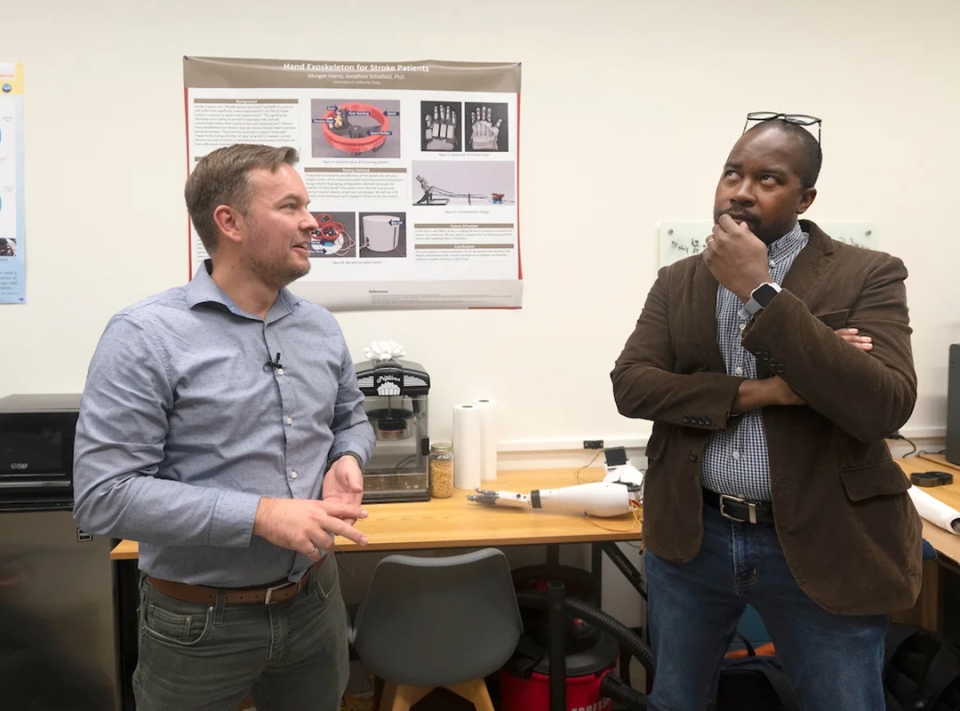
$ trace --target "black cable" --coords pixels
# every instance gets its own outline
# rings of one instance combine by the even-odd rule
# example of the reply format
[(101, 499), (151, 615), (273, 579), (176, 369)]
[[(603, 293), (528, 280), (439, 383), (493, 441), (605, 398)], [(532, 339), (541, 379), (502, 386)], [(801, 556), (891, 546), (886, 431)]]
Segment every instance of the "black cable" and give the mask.
[(910, 444), (913, 449), (902, 457), (907, 458), (917, 453), (917, 447), (915, 443), (910, 439), (905, 437), (898, 432), (896, 432), (890, 435), (889, 435), (888, 439), (895, 440), (901, 440), (905, 441)]
[(603, 696), (619, 702), (631, 711), (645, 711), (647, 708), (647, 696), (626, 684), (620, 679), (613, 674), (609, 673), (602, 678), (599, 688), (599, 693)]
[(915, 443), (911, 440), (905, 437), (903, 439), (911, 445), (912, 451), (903, 456), (907, 457), (911, 456), (917, 452), (917, 447)]

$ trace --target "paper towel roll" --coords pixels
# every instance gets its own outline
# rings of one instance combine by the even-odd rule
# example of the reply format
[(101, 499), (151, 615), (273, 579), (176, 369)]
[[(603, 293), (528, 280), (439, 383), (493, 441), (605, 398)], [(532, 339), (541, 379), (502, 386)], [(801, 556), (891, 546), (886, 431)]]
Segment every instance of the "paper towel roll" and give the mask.
[(908, 491), (921, 517), (954, 534), (960, 534), (960, 512), (947, 505), (914, 485)]
[(475, 490), (480, 486), (481, 479), (482, 446), (481, 411), (478, 406), (472, 403), (462, 403), (454, 406), (453, 421), (454, 487), (458, 489)]
[(491, 481), (497, 478), (497, 442), (496, 401), (488, 398), (474, 400), (474, 404), (480, 408), (481, 414), (481, 481)]

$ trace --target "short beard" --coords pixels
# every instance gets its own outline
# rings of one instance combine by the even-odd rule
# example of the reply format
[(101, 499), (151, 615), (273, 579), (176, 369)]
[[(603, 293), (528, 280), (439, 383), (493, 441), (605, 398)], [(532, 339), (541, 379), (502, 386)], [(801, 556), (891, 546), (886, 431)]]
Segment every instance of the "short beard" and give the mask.
[(308, 262), (304, 267), (295, 267), (291, 265), (281, 265), (271, 264), (255, 260), (244, 254), (241, 258), (242, 265), (266, 285), (273, 289), (279, 290), (309, 273), (311, 266)]
[[(288, 265), (273, 264), (258, 260), (244, 253), (241, 257), (241, 265), (268, 287), (278, 291), (294, 281), (304, 276), (310, 271), (311, 265), (309, 261), (304, 267), (295, 267)], [(256, 231), (257, 239), (262, 242), (267, 240), (263, 231), (255, 221), (251, 220), (251, 228)]]

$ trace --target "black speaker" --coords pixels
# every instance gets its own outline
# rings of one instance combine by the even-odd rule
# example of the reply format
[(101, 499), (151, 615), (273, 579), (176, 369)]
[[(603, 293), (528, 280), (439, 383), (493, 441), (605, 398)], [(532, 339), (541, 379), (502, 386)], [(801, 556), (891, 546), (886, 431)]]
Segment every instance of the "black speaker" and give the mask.
[(946, 428), (946, 442), (945, 457), (947, 461), (953, 464), (960, 464), (960, 344), (951, 344), (949, 350), (948, 384)]

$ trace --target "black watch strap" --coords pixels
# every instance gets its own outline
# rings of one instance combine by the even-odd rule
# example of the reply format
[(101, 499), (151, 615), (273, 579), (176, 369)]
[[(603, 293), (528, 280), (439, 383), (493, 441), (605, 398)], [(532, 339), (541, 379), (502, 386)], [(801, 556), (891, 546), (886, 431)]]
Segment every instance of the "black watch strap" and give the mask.
[(355, 458), (362, 470), (363, 464), (363, 458), (359, 454), (352, 451), (346, 450), (348, 451), (341, 452), (331, 457), (328, 462), (327, 468), (333, 465), (333, 463), (344, 456), (351, 456)]

